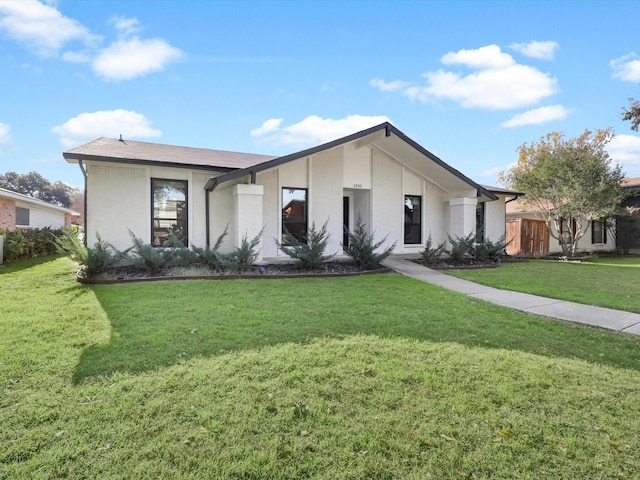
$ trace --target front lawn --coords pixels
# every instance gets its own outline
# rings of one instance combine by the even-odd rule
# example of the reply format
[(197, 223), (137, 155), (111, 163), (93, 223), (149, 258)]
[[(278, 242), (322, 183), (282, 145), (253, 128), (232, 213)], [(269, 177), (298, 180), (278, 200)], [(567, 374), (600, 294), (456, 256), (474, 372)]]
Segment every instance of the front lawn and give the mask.
[(640, 255), (631, 257), (595, 257), (585, 262), (565, 262), (545, 260), (533, 260), (526, 262), (506, 263), (495, 269), (453, 270), (447, 272), (454, 276), (494, 287), (538, 295), (556, 299), (640, 313)]
[(0, 269), (0, 388), (0, 479), (67, 478), (222, 478), (263, 479), (473, 478), (500, 479), (525, 478), (633, 478), (640, 469), (640, 400), (636, 390), (640, 379), (640, 338), (543, 319), (492, 305), (394, 274), (330, 279), (183, 281), (88, 287), (75, 283), (71, 261), (52, 257), (10, 265)]

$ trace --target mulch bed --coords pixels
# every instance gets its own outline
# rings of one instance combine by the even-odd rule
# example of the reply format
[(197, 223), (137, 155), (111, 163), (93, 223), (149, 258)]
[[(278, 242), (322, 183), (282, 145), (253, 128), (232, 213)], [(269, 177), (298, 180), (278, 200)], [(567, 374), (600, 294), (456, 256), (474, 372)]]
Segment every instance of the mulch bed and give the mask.
[(481, 261), (470, 258), (464, 260), (460, 263), (453, 263), (445, 259), (438, 263), (431, 265), (427, 265), (419, 258), (411, 260), (416, 263), (435, 270), (469, 269), (488, 268), (496, 268), (505, 263), (528, 261), (528, 259), (523, 257), (501, 256), (502, 257), (489, 258)]
[(155, 272), (145, 271), (131, 266), (119, 267), (94, 277), (86, 277), (81, 270), (77, 275), (78, 281), (85, 284), (104, 284), (174, 280), (200, 279), (215, 280), (233, 279), (286, 278), (335, 277), (371, 274), (389, 272), (389, 268), (381, 267), (374, 270), (366, 270), (358, 266), (353, 262), (344, 261), (342, 262), (326, 262), (320, 268), (313, 270), (303, 270), (295, 264), (289, 263), (254, 265), (250, 272), (242, 274), (234, 274), (223, 272), (216, 272), (201, 268), (170, 268)]

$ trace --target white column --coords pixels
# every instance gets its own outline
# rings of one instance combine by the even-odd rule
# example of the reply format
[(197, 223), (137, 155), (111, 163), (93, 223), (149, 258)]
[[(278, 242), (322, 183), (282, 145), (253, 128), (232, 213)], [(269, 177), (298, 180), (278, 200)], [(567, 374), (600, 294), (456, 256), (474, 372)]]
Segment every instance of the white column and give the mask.
[[(250, 240), (260, 233), (263, 228), (263, 214), (262, 199), (264, 192), (264, 188), (262, 185), (250, 184), (238, 184), (233, 187), (234, 205), (234, 232), (235, 246), (239, 247), (244, 237)], [(257, 261), (262, 261), (262, 238), (257, 248), (259, 253)]]
[(459, 198), (456, 198), (449, 201), (450, 207), (450, 224), (449, 233), (452, 238), (461, 237), (465, 237), (472, 232), (475, 232), (476, 224), (476, 212), (477, 198), (463, 197)]

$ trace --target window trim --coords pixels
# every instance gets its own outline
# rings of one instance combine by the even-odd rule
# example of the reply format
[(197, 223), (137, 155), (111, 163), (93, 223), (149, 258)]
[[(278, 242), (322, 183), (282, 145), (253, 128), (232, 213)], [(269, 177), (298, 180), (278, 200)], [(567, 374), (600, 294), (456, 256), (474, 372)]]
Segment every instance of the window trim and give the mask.
[(287, 245), (285, 241), (285, 222), (284, 211), (286, 206), (284, 204), (284, 190), (295, 190), (304, 191), (304, 221), (294, 222), (298, 224), (303, 225), (303, 227), (298, 235), (292, 235), (300, 242), (306, 244), (307, 242), (307, 236), (309, 225), (309, 189), (305, 187), (291, 187), (283, 186), (280, 191), (281, 195), (280, 206), (280, 225), (282, 244)]
[[(404, 194), (403, 212), (404, 222), (403, 239), (404, 245), (422, 245), (422, 231), (423, 221), (422, 217), (423, 213), (423, 195)], [(407, 202), (408, 198), (412, 198), (412, 206), (413, 204), (413, 199), (420, 199), (418, 204), (419, 210), (418, 221), (416, 222), (416, 217), (413, 213), (414, 206), (412, 209), (411, 222), (407, 222)], [(407, 241), (408, 234), (407, 229), (408, 225), (412, 227), (409, 236), (416, 231), (414, 228), (417, 224), (418, 237), (417, 241)]]
[[(591, 244), (607, 244), (607, 235), (606, 220), (591, 220)], [(594, 226), (596, 223), (601, 225), (601, 236), (602, 241), (596, 241), (595, 234)]]
[[(29, 227), (30, 223), (31, 215), (30, 216), (31, 209), (26, 207), (15, 206), (15, 225), (18, 226), (25, 227)], [(26, 223), (21, 222), (19, 221), (19, 217), (18, 210), (19, 210), (23, 211), (21, 215), (25, 214), (26, 211)]]
[[(151, 223), (150, 242), (153, 247), (160, 248), (163, 246), (155, 244), (155, 223), (156, 219), (155, 214), (155, 188), (156, 182), (172, 182), (184, 184), (184, 195), (185, 199), (184, 201), (185, 205), (184, 210), (184, 238), (183, 243), (185, 247), (189, 247), (189, 189), (188, 180), (184, 179), (175, 179), (152, 177), (151, 180)], [(176, 212), (176, 222), (178, 220)]]

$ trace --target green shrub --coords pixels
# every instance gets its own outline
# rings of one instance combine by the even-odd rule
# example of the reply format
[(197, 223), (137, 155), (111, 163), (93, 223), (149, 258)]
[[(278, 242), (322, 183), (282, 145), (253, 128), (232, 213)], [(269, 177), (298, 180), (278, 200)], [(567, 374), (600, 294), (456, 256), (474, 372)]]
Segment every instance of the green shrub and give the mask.
[(461, 237), (457, 236), (453, 239), (449, 234), (448, 239), (451, 247), (445, 252), (449, 255), (451, 263), (457, 264), (462, 263), (470, 252), (475, 242), (475, 232), (472, 232), (465, 237)]
[(56, 253), (56, 248), (55, 239), (63, 234), (60, 230), (53, 230), (48, 227), (43, 228), (25, 229), (18, 229), (11, 231), (8, 229), (0, 229), (0, 233), (4, 238), (3, 261), (8, 263), (14, 261), (31, 258), (43, 255), (48, 255)]
[(148, 272), (158, 272), (167, 264), (170, 257), (161, 250), (150, 244), (145, 243), (142, 239), (138, 238), (130, 229), (129, 231), (133, 246), (123, 252), (119, 252), (121, 257), (136, 267)]
[(318, 231), (314, 221), (306, 236), (306, 243), (300, 241), (292, 235), (288, 233), (283, 235), (284, 243), (282, 244), (276, 241), (279, 249), (284, 253), (290, 257), (296, 259), (302, 269), (307, 270), (317, 269), (324, 262), (331, 258), (336, 254), (328, 255), (324, 255), (330, 235), (327, 231), (328, 219)]
[(488, 258), (495, 258), (502, 253), (506, 253), (505, 249), (508, 243), (505, 240), (505, 236), (503, 235), (495, 242), (486, 239), (483, 243), (476, 244), (470, 248), (470, 253), (475, 260), (482, 261)]
[(374, 242), (374, 234), (367, 231), (362, 221), (360, 215), (358, 217), (354, 231), (347, 230), (349, 241), (349, 245), (343, 245), (343, 251), (355, 261), (357, 265), (366, 270), (376, 269), (383, 260), (391, 254), (396, 245), (395, 242), (384, 250), (376, 254), (376, 250), (386, 242), (388, 235), (378, 242)]
[(93, 246), (88, 249), (88, 258), (86, 272), (88, 276), (93, 276), (107, 271), (116, 265), (120, 259), (120, 256), (112, 245), (101, 238), (99, 234), (95, 234), (97, 239)]
[(63, 227), (61, 236), (54, 240), (57, 252), (65, 255), (82, 265), (88, 265), (89, 259), (88, 249), (85, 246), (80, 240), (74, 229)]
[(256, 249), (260, 242), (262, 234), (262, 229), (253, 239), (249, 240), (247, 236), (243, 236), (240, 247), (236, 247), (234, 251), (228, 254), (221, 254), (219, 259), (223, 266), (231, 273), (239, 273), (241, 274), (250, 271), (253, 264), (256, 260), (259, 252)]
[(197, 265), (204, 266), (216, 271), (222, 271), (221, 255), (219, 249), (224, 239), (228, 233), (228, 225), (222, 234), (217, 239), (213, 247), (207, 246), (204, 248), (197, 247), (193, 245), (191, 247), (191, 258), (190, 256), (191, 265)]
[(444, 242), (434, 247), (433, 244), (431, 234), (430, 234), (425, 244), (424, 250), (420, 252), (421, 258), (425, 265), (432, 265), (436, 264), (440, 260), (441, 256), (445, 253), (446, 249)]

